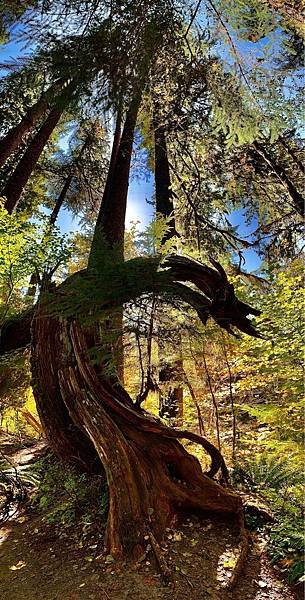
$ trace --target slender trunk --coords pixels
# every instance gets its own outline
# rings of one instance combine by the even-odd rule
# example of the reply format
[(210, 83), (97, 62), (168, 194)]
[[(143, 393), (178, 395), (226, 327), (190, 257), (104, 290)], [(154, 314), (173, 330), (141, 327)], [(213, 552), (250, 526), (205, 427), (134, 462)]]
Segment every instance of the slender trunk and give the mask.
[[(160, 123), (157, 117), (157, 109), (155, 108), (153, 120), (154, 136), (154, 171), (155, 185), (156, 211), (166, 218), (170, 218), (169, 224), (169, 228), (164, 237), (163, 243), (172, 238), (176, 234), (175, 226), (173, 197), (171, 186), (170, 173), (166, 140), (164, 128)], [(175, 379), (181, 379), (183, 374), (183, 363), (181, 349), (181, 339), (178, 333), (177, 347), (179, 351), (175, 359), (169, 364), (166, 359), (166, 347), (160, 338), (158, 343), (159, 347), (159, 358), (163, 365), (159, 372), (159, 380), (165, 389), (159, 393), (159, 414), (173, 420), (181, 423), (183, 416), (183, 385), (175, 383)]]
[(7, 134), (0, 140), (0, 169), (9, 157), (21, 144), (25, 136), (33, 130), (38, 122), (50, 108), (50, 104), (54, 105), (54, 95), (64, 86), (64, 80), (58, 80), (53, 84), (27, 112), (26, 114), (18, 124), (9, 130)]
[(205, 348), (203, 347), (202, 355), (203, 359), (203, 363), (207, 381), (212, 400), (213, 405), (215, 413), (215, 420), (216, 430), (218, 449), (221, 450), (220, 432), (219, 419), (219, 415), (218, 404), (214, 393), (210, 375), (207, 364), (205, 354)]
[(5, 207), (9, 214), (12, 214), (16, 209), (20, 200), (21, 195), (32, 174), (43, 151), (45, 146), (58, 123), (64, 109), (52, 109), (52, 110), (46, 120), (30, 143), (25, 152), (5, 186), (1, 194), (6, 198)]
[[(53, 228), (55, 224), (60, 210), (65, 200), (68, 191), (70, 186), (73, 179), (73, 174), (69, 174), (66, 179), (62, 189), (57, 199), (50, 216), (48, 224), (48, 229)], [(26, 296), (34, 298), (36, 293), (37, 287), (38, 282), (39, 284), (38, 278), (36, 273), (32, 273), (30, 278), (28, 290)]]
[(6, 197), (5, 207), (10, 215), (13, 213), (17, 207), (23, 190), (35, 168), (45, 146), (58, 123), (64, 111), (69, 103), (76, 88), (77, 83), (74, 78), (67, 86), (57, 98), (54, 106), (46, 119), (28, 146), (23, 156), (16, 167), (2, 191), (2, 196)]
[(69, 174), (66, 179), (63, 186), (61, 191), (57, 199), (50, 216), (49, 222), (49, 226), (52, 227), (55, 225), (59, 212), (61, 209), (65, 200), (68, 191), (72, 182), (73, 178), (73, 174)]
[(196, 408), (197, 416), (198, 420), (199, 432), (200, 436), (205, 434), (204, 422), (202, 416), (200, 407), (193, 387), (185, 371), (183, 371), (183, 374), (184, 380), (188, 388), (193, 402)]
[(297, 211), (303, 218), (304, 215), (304, 198), (298, 191), (293, 183), (287, 175), (285, 171), (274, 159), (266, 149), (263, 145), (256, 141), (254, 141), (253, 146), (258, 154), (260, 155), (271, 168), (284, 188), (285, 188)]
[(117, 250), (116, 256), (118, 260), (123, 260), (124, 256), (124, 240), (125, 220), (130, 168), (134, 135), (141, 95), (137, 94), (133, 99), (126, 117), (122, 134), (120, 124), (120, 115), (117, 119), (109, 170), (99, 213), (96, 224), (91, 251), (89, 259), (89, 267), (93, 266), (95, 261), (95, 254), (98, 253), (102, 240), (103, 240), (112, 248)]
[(223, 349), (225, 360), (227, 366), (229, 378), (229, 389), (231, 409), (232, 423), (232, 458), (233, 462), (235, 461), (236, 441), (237, 434), (236, 413), (234, 400), (233, 391), (232, 381), (233, 381), (231, 368), (229, 360), (224, 337), (222, 332)]
[(156, 198), (156, 211), (165, 217), (171, 217), (169, 224), (169, 230), (166, 234), (163, 241), (165, 241), (175, 235), (175, 223), (174, 214), (173, 195), (171, 189), (171, 185), (169, 165), (165, 132), (163, 127), (159, 125), (156, 116), (153, 120), (154, 134), (154, 153), (155, 151), (154, 164), (155, 192)]

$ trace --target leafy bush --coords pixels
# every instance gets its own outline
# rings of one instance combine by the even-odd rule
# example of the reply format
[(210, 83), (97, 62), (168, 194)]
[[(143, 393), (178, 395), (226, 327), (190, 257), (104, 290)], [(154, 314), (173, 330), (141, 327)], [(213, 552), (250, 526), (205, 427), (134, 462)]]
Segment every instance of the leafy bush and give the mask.
[(36, 468), (40, 474), (41, 478), (40, 484), (38, 490), (33, 499), (34, 505), (40, 509), (49, 523), (59, 524), (68, 527), (77, 523), (82, 525), (83, 532), (97, 528), (104, 523), (108, 508), (108, 498), (106, 485), (104, 481), (100, 476), (90, 477), (85, 474), (81, 474), (75, 469), (62, 464), (52, 457), (47, 457), (38, 462)]
[[(304, 476), (302, 469), (297, 467), (294, 461), (274, 454), (269, 455), (264, 453), (245, 460), (240, 465), (236, 465), (233, 471), (233, 479), (236, 484), (245, 487), (250, 491), (257, 492), (268, 502), (276, 519), (272, 525), (268, 525), (269, 540), (268, 549), (272, 562), (277, 564), (281, 570), (287, 574), (288, 581), (292, 583), (301, 579), (304, 573), (303, 557), (305, 542), (305, 537), (303, 523), (304, 516), (303, 511), (303, 489), (302, 480)], [(250, 525), (259, 529), (261, 525), (260, 521), (256, 519)]]

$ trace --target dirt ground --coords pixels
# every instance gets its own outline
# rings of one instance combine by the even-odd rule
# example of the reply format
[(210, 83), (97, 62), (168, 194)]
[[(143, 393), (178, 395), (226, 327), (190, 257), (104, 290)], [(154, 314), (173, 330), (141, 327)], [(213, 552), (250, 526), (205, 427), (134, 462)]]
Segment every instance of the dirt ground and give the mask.
[[(162, 581), (148, 540), (146, 553), (137, 564), (117, 562), (110, 556), (105, 556), (102, 551), (102, 537), (81, 542), (77, 528), (73, 530), (48, 524), (31, 508), (26, 506), (0, 528), (0, 600), (156, 600), (293, 600), (297, 597), (294, 591), (280, 581), (275, 570), (269, 565), (264, 549), (264, 539), (253, 534), (245, 568), (233, 592), (225, 591), (240, 548), (238, 532), (233, 522), (207, 518), (203, 520), (195, 516), (189, 518), (174, 530), (168, 530), (162, 547), (166, 562), (171, 572), (171, 580), (166, 584)], [(31, 449), (25, 448), (20, 452), (10, 452), (10, 456), (21, 466), (35, 458)], [(43, 442), (35, 446), (38, 455), (43, 449)]]
[(230, 575), (236, 549), (237, 533), (232, 524), (210, 520), (201, 523), (194, 518), (181, 525), (178, 531), (168, 531), (165, 546), (165, 558), (172, 571), (172, 580), (167, 586), (162, 582), (150, 553), (137, 565), (115, 562), (101, 554), (97, 544), (81, 548), (78, 540), (72, 540), (67, 532), (57, 532), (53, 526), (47, 525), (37, 516), (23, 514), (5, 525), (0, 532), (0, 596), (2, 600), (125, 600), (184, 599), (201, 600), (207, 599), (216, 600), (290, 600), (297, 598), (292, 591), (276, 577), (274, 570), (268, 564), (259, 539), (254, 541), (245, 569), (234, 591), (229, 593), (222, 590)]

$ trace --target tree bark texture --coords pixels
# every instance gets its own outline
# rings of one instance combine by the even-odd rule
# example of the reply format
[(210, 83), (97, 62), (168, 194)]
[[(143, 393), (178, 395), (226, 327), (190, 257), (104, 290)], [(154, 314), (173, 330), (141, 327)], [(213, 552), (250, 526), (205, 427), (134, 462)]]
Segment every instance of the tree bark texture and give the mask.
[(32, 323), (31, 356), (32, 387), (40, 420), (45, 434), (52, 449), (61, 460), (73, 464), (86, 471), (91, 472), (97, 468), (98, 460), (93, 446), (83, 429), (79, 427), (72, 421), (67, 408), (62, 399), (58, 377), (60, 362), (63, 358), (60, 353), (62, 348), (62, 329), (60, 320), (55, 318), (40, 318), (38, 307)]
[(21, 159), (14, 170), (2, 191), (2, 195), (6, 198), (5, 205), (4, 205), (9, 214), (12, 214), (17, 208), (22, 192), (29, 180), (43, 151), (45, 146), (58, 123), (63, 111), (62, 109), (52, 109), (47, 118), (40, 128), (39, 130), (30, 143)]
[(51, 104), (54, 104), (54, 94), (59, 91), (64, 84), (64, 80), (58, 80), (52, 85), (50, 87), (40, 98), (27, 112), (18, 124), (9, 130), (7, 134), (0, 140), (0, 169), (12, 153), (20, 146), (26, 135), (32, 131), (40, 120), (49, 109)]
[[(177, 439), (185, 437), (205, 445), (207, 441), (197, 435), (170, 429), (151, 416), (134, 408), (131, 402), (124, 402), (119, 394), (97, 375), (89, 360), (85, 336), (79, 324), (74, 320), (49, 318), (41, 306), (33, 323), (33, 351), (32, 364), (35, 396), (40, 417), (46, 429), (47, 436), (54, 450), (65, 458), (83, 458), (78, 435), (83, 431), (91, 442), (105, 469), (109, 490), (109, 511), (105, 542), (106, 550), (114, 556), (130, 556), (137, 559), (143, 552), (146, 534), (151, 533), (160, 541), (168, 527), (182, 511), (194, 510), (213, 511), (223, 514), (233, 514), (239, 511), (241, 504), (239, 497), (215, 483), (208, 475), (203, 474), (198, 460), (187, 452)], [(219, 456), (216, 449), (210, 445), (216, 453), (214, 459), (219, 466)], [(66, 438), (58, 435), (63, 426)], [(71, 436), (67, 445), (67, 431)]]
[[(127, 393), (94, 368), (90, 361), (88, 350), (88, 337), (76, 318), (74, 309), (70, 317), (62, 307), (73, 304), (73, 293), (79, 300), (79, 287), (75, 283), (76, 277), (88, 278), (88, 285), (92, 287), (92, 272), (82, 272), (73, 276), (50, 294), (44, 296), (37, 305), (32, 324), (32, 364), (33, 389), (40, 417), (50, 444), (59, 457), (82, 467), (92, 469), (97, 455), (105, 470), (109, 488), (109, 513), (105, 544), (107, 551), (113, 555), (139, 557), (143, 552), (145, 536), (151, 534), (160, 541), (167, 526), (171, 525), (182, 512), (195, 510), (212, 511), (222, 514), (240, 514), (241, 502), (238, 496), (223, 488), (211, 479), (220, 469), (226, 477), (226, 469), (220, 452), (208, 440), (194, 433), (169, 428), (155, 418), (135, 407)], [(195, 307), (203, 323), (209, 314), (227, 330), (231, 324), (253, 335), (257, 335), (246, 314), (258, 312), (236, 298), (221, 266), (213, 260), (215, 269), (180, 256), (171, 256), (163, 263), (165, 268), (159, 272), (157, 259), (134, 259), (126, 263), (121, 274), (125, 281), (118, 304), (146, 291), (153, 292), (175, 293)], [(211, 469), (204, 475), (197, 459), (188, 453), (180, 443), (181, 438), (201, 445), (211, 457)], [(198, 293), (184, 285), (182, 281), (189, 281), (198, 287)], [(101, 298), (101, 308), (109, 306), (109, 297)], [(16, 331), (14, 346), (18, 348), (18, 336)], [(150, 277), (143, 277), (150, 267)]]

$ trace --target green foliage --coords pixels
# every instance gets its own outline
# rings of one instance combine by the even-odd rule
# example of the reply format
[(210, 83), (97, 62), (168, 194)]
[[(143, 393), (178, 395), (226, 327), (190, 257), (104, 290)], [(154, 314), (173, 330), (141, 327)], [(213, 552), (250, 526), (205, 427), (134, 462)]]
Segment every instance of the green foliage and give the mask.
[(268, 493), (268, 489), (271, 488), (279, 492), (291, 485), (297, 485), (302, 481), (303, 477), (302, 469), (296, 469), (294, 462), (278, 455), (270, 455), (266, 453), (262, 454), (258, 454), (252, 459), (246, 458), (243, 464), (243, 469), (247, 476), (246, 482), (251, 490)]
[(103, 480), (99, 475), (94, 477), (77, 472), (74, 468), (60, 463), (52, 457), (46, 457), (38, 462), (35, 467), (40, 479), (39, 487), (33, 499), (34, 506), (40, 510), (48, 522), (67, 527), (77, 524), (81, 525), (83, 533), (87, 533), (89, 529), (97, 529), (105, 523), (108, 507), (107, 489)]
[(237, 31), (240, 38), (254, 42), (255, 42), (271, 33), (276, 28), (276, 19), (267, 3), (257, 2), (257, 0), (239, 0), (235, 1), (231, 0), (220, 0), (219, 3), (223, 14), (233, 28)]
[(234, 372), (243, 374), (236, 386), (236, 391), (253, 400), (251, 404), (247, 401), (240, 406), (254, 416), (261, 425), (265, 425), (265, 432), (261, 434), (260, 444), (272, 449), (278, 447), (298, 455), (303, 438), (303, 387), (304, 367), (303, 363), (304, 349), (304, 329), (305, 293), (303, 287), (303, 266), (301, 260), (295, 260), (287, 268), (270, 272), (270, 284), (264, 291), (257, 294), (253, 291), (251, 300), (255, 306), (262, 308), (262, 315), (256, 319), (257, 328), (267, 337), (262, 340), (244, 337), (236, 347), (236, 355), (234, 361)]
[(20, 213), (9, 215), (2, 205), (0, 206), (0, 325), (9, 315), (18, 314), (32, 300), (25, 295), (30, 278), (33, 273), (38, 274), (41, 278), (52, 275), (68, 258), (70, 254), (70, 243), (67, 236), (61, 236), (56, 228), (46, 229), (38, 223), (29, 222), (25, 214)]
[[(303, 526), (303, 494), (304, 478), (303, 465), (296, 466), (295, 461), (278, 453), (271, 455), (265, 454), (257, 454), (252, 458), (244, 459), (242, 463), (235, 465), (233, 472), (233, 479), (238, 485), (242, 480), (242, 487), (257, 493), (267, 501), (275, 517), (275, 522), (268, 526), (269, 541), (268, 546), (268, 552), (273, 562), (278, 564), (279, 568), (287, 574), (288, 581), (294, 582), (300, 579), (304, 572), (303, 554), (305, 546), (305, 534)], [(251, 520), (252, 526), (262, 527), (259, 522)]]
[(37, 0), (25, 0), (21, 2), (17, 0), (0, 0), (0, 43), (4, 43), (8, 41), (9, 37), (9, 32), (10, 28), (22, 15), (28, 8), (35, 7), (37, 4)]
[(33, 266), (32, 260), (33, 256), (33, 248), (36, 244), (35, 236), (36, 230), (34, 225), (30, 223), (24, 218), (13, 215), (8, 215), (6, 210), (0, 206), (0, 298), (0, 323), (12, 311), (18, 312), (23, 305), (22, 290), (32, 272)]
[(303, 525), (303, 496), (302, 491), (304, 483), (303, 469), (304, 459), (303, 442), (304, 420), (304, 409), (303, 386), (304, 324), (305, 296), (303, 286), (303, 266), (301, 260), (295, 260), (284, 269), (269, 268), (269, 284), (259, 291), (252, 290), (252, 302), (264, 311), (256, 320), (257, 327), (268, 338), (264, 340), (256, 340), (244, 337), (235, 349), (231, 359), (234, 363), (234, 373), (242, 375), (234, 387), (239, 399), (244, 398), (246, 402), (236, 404), (236, 408), (254, 418), (250, 427), (243, 428), (239, 449), (247, 488), (263, 496), (269, 503), (276, 517), (276, 522), (269, 530), (269, 553), (272, 558), (286, 574), (290, 581), (295, 581), (302, 576), (302, 555), (304, 546)]

